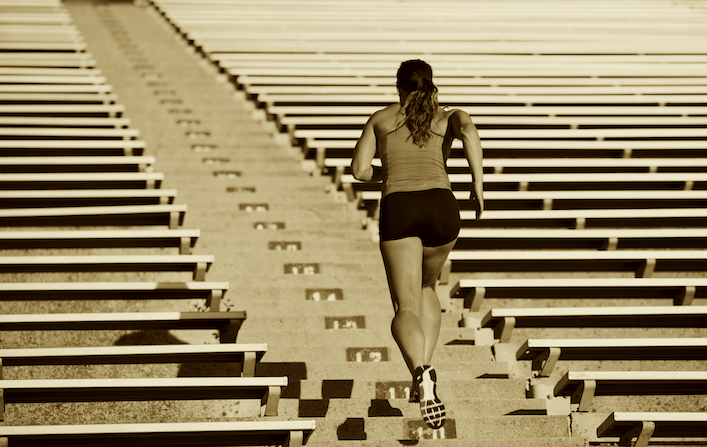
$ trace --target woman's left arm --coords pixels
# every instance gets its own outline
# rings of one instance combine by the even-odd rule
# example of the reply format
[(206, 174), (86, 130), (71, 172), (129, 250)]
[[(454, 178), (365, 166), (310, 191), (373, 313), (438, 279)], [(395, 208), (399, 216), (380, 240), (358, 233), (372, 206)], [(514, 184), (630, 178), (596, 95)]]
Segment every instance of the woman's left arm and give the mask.
[(374, 125), (373, 123), (378, 113), (374, 113), (368, 120), (364, 127), (362, 134), (355, 147), (351, 167), (354, 178), (361, 181), (378, 181), (382, 180), (382, 168), (373, 166), (371, 164), (376, 152), (376, 139)]

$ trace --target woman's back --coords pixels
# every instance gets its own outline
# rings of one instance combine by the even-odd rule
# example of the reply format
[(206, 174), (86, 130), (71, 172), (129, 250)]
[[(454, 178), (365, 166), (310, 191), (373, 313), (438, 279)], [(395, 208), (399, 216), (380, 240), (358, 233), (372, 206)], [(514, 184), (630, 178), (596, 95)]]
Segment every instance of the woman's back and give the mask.
[(419, 191), (433, 189), (452, 189), (446, 170), (446, 162), (451, 146), (451, 138), (446, 137), (448, 112), (440, 110), (433, 121), (429, 140), (421, 146), (414, 143), (410, 132), (399, 113), (399, 105), (394, 105), (384, 111), (377, 121), (376, 131), (378, 149), (383, 168), (383, 196), (396, 192)]

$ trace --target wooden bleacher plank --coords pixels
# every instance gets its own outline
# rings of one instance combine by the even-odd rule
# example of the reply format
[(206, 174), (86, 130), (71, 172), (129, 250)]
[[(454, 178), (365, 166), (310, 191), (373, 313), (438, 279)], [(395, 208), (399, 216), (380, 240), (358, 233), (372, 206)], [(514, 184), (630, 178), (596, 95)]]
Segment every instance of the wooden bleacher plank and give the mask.
[(238, 331), (246, 317), (246, 312), (240, 311), (221, 312), (217, 311), (210, 312), (148, 312), (124, 313), (26, 314), (0, 315), (0, 330), (11, 331), (86, 330), (183, 329), (219, 329), (221, 343), (235, 343)]
[(0, 127), (0, 137), (46, 137), (50, 136), (58, 139), (77, 138), (83, 138), (87, 139), (91, 138), (104, 139), (110, 138), (115, 139), (134, 139), (140, 136), (139, 130), (135, 129), (113, 129), (69, 128), (30, 128), (8, 127)]
[(120, 205), (124, 206), (137, 205), (166, 205), (173, 204), (177, 193), (175, 189), (151, 189), (147, 190), (131, 189), (91, 190), (84, 189), (80, 190), (0, 190), (0, 208), (38, 208), (42, 206), (97, 206)]
[(3, 157), (0, 167), (0, 173), (41, 172), (53, 171), (62, 172), (69, 172), (75, 170), (86, 172), (94, 171), (98, 172), (111, 171), (109, 172), (123, 171), (152, 172), (156, 161), (155, 156), (91, 157)]
[(145, 225), (166, 225), (171, 229), (175, 229), (182, 225), (187, 211), (187, 206), (183, 204), (168, 204), (170, 205), (98, 206), (39, 208), (24, 208), (0, 209), (0, 223), (4, 226), (41, 226), (62, 224), (75, 226), (86, 225), (94, 225), (98, 223), (116, 225), (140, 224)]
[(450, 298), (460, 297), (464, 299), (464, 308), (477, 313), (481, 308), (481, 302), (485, 297), (494, 298), (563, 298), (574, 297), (581, 299), (608, 297), (615, 298), (665, 298), (672, 299), (675, 305), (690, 305), (697, 294), (702, 298), (707, 290), (707, 279), (701, 278), (602, 278), (598, 280), (594, 278), (536, 278), (514, 279), (510, 278), (505, 280), (489, 279), (460, 279), (450, 290)]
[(697, 412), (633, 412), (613, 412), (597, 429), (598, 438), (613, 437), (618, 437), (622, 445), (629, 445), (634, 437), (637, 438), (633, 447), (647, 447), (650, 439), (656, 437), (678, 438), (687, 441), (691, 438), (707, 436), (707, 413)]
[[(624, 115), (643, 116), (670, 116), (677, 117), (703, 114), (704, 108), (699, 106), (689, 106), (653, 107), (614, 105), (605, 107), (601, 106), (538, 106), (528, 107), (524, 106), (498, 105), (481, 106), (471, 105), (463, 105), (462, 109), (471, 115), (472, 119), (483, 116), (535, 116), (540, 117), (599, 116), (620, 116)], [(301, 116), (329, 116), (334, 115), (355, 116), (369, 116), (382, 107), (375, 105), (357, 105), (343, 106), (320, 104), (290, 106), (284, 105), (268, 105), (268, 111), (274, 115), (288, 116), (292, 115)]]
[(493, 328), (497, 340), (502, 343), (507, 343), (511, 340), (513, 329), (517, 327), (703, 327), (707, 322), (707, 306), (687, 306), (615, 307), (605, 307), (549, 308), (491, 309), (481, 320), (481, 327)]
[(66, 75), (62, 76), (54, 75), (34, 75), (18, 73), (19, 74), (8, 74), (0, 75), (0, 84), (6, 85), (9, 84), (38, 84), (54, 85), (67, 84), (90, 85), (102, 85), (106, 84), (106, 78), (102, 76), (90, 76), (83, 74)]
[(269, 417), (278, 415), (278, 406), (281, 393), (288, 383), (287, 377), (178, 377), (174, 378), (86, 379), (0, 380), (0, 420), (4, 419), (3, 407), (8, 403), (39, 402), (60, 402), (67, 399), (84, 401), (178, 399), (257, 399), (261, 401), (261, 416)]
[(94, 299), (98, 296), (101, 300), (112, 299), (206, 299), (206, 306), (211, 311), (219, 311), (221, 302), (229, 287), (229, 282), (200, 282), (117, 282), (95, 283), (91, 282), (71, 283), (0, 283), (0, 299), (10, 300), (81, 299)]
[(528, 339), (518, 350), (516, 356), (518, 360), (533, 360), (532, 370), (540, 376), (549, 376), (558, 360), (565, 356), (574, 360), (581, 359), (590, 359), (607, 360), (611, 359), (634, 360), (644, 359), (659, 360), (702, 360), (707, 352), (707, 339), (701, 338), (637, 338), (633, 339), (617, 338), (609, 339)]
[(654, 394), (659, 395), (672, 394), (694, 395), (707, 394), (707, 373), (703, 371), (568, 371), (557, 383), (554, 389), (554, 396), (570, 396), (572, 404), (576, 406), (576, 411), (585, 412), (590, 410), (594, 395), (609, 395)]
[(41, 105), (21, 104), (3, 105), (0, 105), (0, 116), (12, 116), (17, 115), (26, 116), (67, 115), (77, 115), (81, 116), (90, 115), (104, 115), (107, 117), (118, 117), (122, 115), (125, 110), (125, 106), (117, 104), (91, 104), (87, 105), (73, 104), (51, 104)]
[[(540, 250), (528, 251), (506, 250), (491, 251), (483, 250), (453, 250), (447, 259), (453, 263), (463, 264), (467, 271), (509, 271), (526, 270), (532, 265), (532, 270), (569, 271), (583, 270), (596, 271), (632, 271), (638, 277), (650, 278), (656, 270), (677, 271), (704, 271), (707, 267), (707, 251), (691, 250), (624, 250), (610, 251), (588, 250)], [(446, 284), (446, 278), (441, 278), (441, 282)]]
[(190, 254), (200, 236), (200, 229), (187, 230), (89, 230), (85, 231), (75, 230), (47, 231), (6, 231), (0, 232), (0, 245), (6, 249), (20, 249), (59, 247), (63, 248), (108, 247), (176, 247), (180, 249), (180, 254)]
[(0, 84), (0, 93), (38, 93), (38, 92), (51, 94), (56, 93), (84, 93), (107, 94), (112, 93), (112, 86), (105, 84), (80, 84)]
[(57, 127), (63, 126), (72, 127), (88, 127), (111, 128), (126, 128), (130, 126), (131, 122), (130, 118), (100, 118), (78, 117), (34, 117), (28, 116), (24, 117), (12, 116), (0, 116), (0, 126), (18, 126)]
[(54, 348), (0, 349), (0, 359), (2, 359), (2, 367), (24, 365), (113, 364), (205, 362), (237, 362), (242, 364), (241, 377), (253, 377), (256, 365), (262, 358), (267, 351), (267, 344), (240, 344), (232, 343), (214, 344), (198, 345), (181, 344), (177, 345), (158, 345)]
[(93, 103), (106, 104), (112, 104), (116, 102), (117, 98), (114, 94), (92, 93), (81, 93), (67, 94), (59, 93), (55, 94), (29, 93), (0, 93), (0, 101), (7, 103), (24, 104), (43, 103), (47, 102), (89, 104)]
[[(699, 170), (703, 170), (707, 165), (707, 158), (570, 158), (484, 158), (483, 167), (493, 169), (496, 174), (502, 173), (505, 168), (545, 168), (556, 172), (555, 168), (570, 168), (574, 171), (583, 168), (646, 168), (654, 172), (661, 168), (672, 168), (676, 167)], [(324, 160), (324, 167), (350, 167), (352, 158), (329, 158)], [(449, 158), (446, 163), (448, 168), (469, 168), (468, 160), (460, 158)], [(371, 163), (376, 166), (381, 166), (381, 159), (376, 156)]]
[(93, 189), (121, 187), (128, 190), (132, 184), (135, 188), (159, 188), (164, 178), (164, 173), (134, 172), (125, 172), (115, 173), (111, 172), (95, 173), (24, 173), (16, 174), (0, 173), (0, 189), (69, 189), (80, 187)]
[(21, 272), (51, 271), (55, 272), (78, 271), (106, 272), (125, 271), (170, 271), (193, 272), (193, 281), (203, 281), (215, 258), (210, 255), (116, 255), (114, 256), (10, 256), (0, 257), (0, 272), (6, 273)]
[(67, 440), (75, 445), (100, 446), (117, 438), (120, 442), (135, 446), (169, 445), (177, 442), (181, 444), (188, 443), (192, 445), (226, 445), (235, 442), (242, 445), (281, 445), (285, 447), (300, 447), (304, 445), (315, 428), (315, 420), (297, 420), (293, 421), (249, 421), (227, 422), (167, 423), (50, 426), (8, 426), (0, 427), (0, 442), (5, 439), (6, 445), (12, 446), (15, 440), (25, 446), (46, 446), (56, 439)]
[(94, 79), (96, 78), (105, 79), (102, 75), (102, 70), (95, 68), (48, 68), (44, 67), (40, 68), (32, 67), (6, 67), (0, 66), (0, 71), (1, 79), (5, 79), (5, 76), (28, 76), (31, 81), (33, 77), (44, 78), (54, 78), (57, 84), (62, 84), (67, 82), (61, 82), (71, 78), (82, 78)]
[[(59, 42), (0, 42), (0, 51), (25, 51), (29, 50), (48, 51), (69, 51), (82, 52), (87, 50), (88, 48), (87, 44), (83, 42), (78, 41), (76, 42), (69, 42), (65, 43)], [(0, 19), (0, 23), (4, 21), (4, 19)]]

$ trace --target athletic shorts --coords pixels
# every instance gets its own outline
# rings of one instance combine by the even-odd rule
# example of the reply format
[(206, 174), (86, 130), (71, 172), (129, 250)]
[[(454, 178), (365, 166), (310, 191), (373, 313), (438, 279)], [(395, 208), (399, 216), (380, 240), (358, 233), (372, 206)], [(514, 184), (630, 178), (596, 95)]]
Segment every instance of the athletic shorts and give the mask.
[(461, 221), (457, 202), (452, 192), (447, 189), (430, 189), (432, 190), (405, 192), (397, 192), (387, 195), (381, 202), (379, 228), (381, 241), (395, 240), (410, 237), (419, 237), (423, 245), (429, 247), (444, 245), (454, 240), (459, 234)]

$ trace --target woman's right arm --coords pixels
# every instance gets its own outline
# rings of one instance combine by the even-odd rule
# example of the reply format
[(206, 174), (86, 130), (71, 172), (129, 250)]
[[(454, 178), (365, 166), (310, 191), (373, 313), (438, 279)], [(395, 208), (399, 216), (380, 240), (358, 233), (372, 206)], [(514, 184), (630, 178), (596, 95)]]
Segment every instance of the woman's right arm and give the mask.
[(471, 200), (476, 212), (476, 219), (479, 219), (484, 209), (483, 186), (483, 151), (477, 130), (470, 117), (467, 113), (461, 110), (454, 110), (450, 118), (449, 122), (452, 127), (454, 137), (461, 140), (465, 154), (469, 164), (472, 180), (470, 200)]

